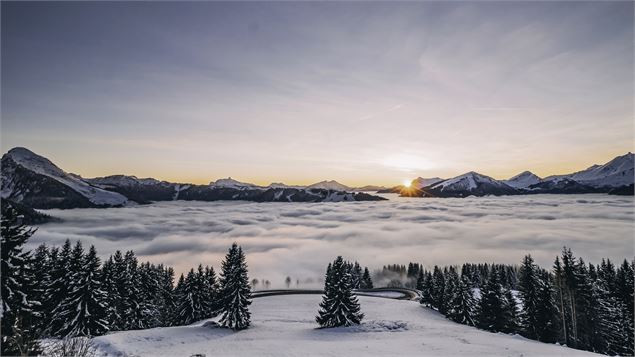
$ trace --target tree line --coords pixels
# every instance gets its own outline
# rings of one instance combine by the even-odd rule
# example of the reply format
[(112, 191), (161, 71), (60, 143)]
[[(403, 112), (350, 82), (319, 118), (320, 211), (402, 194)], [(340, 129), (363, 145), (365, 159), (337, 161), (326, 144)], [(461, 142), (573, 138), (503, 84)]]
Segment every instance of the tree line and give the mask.
[(41, 245), (32, 252), (23, 250), (23, 246), (35, 230), (22, 225), (16, 212), (10, 209), (2, 216), (1, 243), (2, 355), (37, 355), (40, 351), (38, 339), (50, 337), (65, 338), (80, 336), (98, 336), (107, 332), (181, 325), (220, 315), (220, 325), (235, 330), (247, 328), (250, 323), (249, 307), (251, 295), (244, 252), (235, 242), (226, 254), (218, 279), (212, 267), (199, 265), (197, 270), (192, 269), (174, 285), (174, 272), (171, 267), (138, 262), (132, 250), (125, 253), (117, 251), (102, 264), (93, 245), (86, 251), (79, 240), (74, 246), (68, 239), (61, 248)]
[(576, 258), (566, 246), (549, 271), (536, 265), (531, 255), (526, 255), (519, 267), (491, 264), (464, 264), (459, 271), (455, 266), (441, 268), (436, 265), (431, 271), (419, 270), (415, 287), (421, 291), (421, 303), (438, 311), (453, 321), (494, 332), (517, 333), (531, 339), (551, 343), (557, 342), (573, 348), (611, 355), (634, 355), (634, 275), (635, 261), (624, 260), (617, 268), (609, 259), (603, 259), (599, 265), (586, 264), (582, 258)]

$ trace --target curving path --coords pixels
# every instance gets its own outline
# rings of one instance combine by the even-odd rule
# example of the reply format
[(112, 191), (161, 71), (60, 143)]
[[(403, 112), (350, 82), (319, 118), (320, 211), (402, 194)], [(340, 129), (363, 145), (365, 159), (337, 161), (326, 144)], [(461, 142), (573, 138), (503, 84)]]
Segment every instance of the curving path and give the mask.
[[(355, 294), (359, 296), (364, 296), (402, 300), (415, 300), (419, 298), (419, 294), (417, 290), (406, 288), (376, 288), (372, 289), (364, 289), (356, 290)], [(323, 294), (323, 290), (315, 289), (314, 290), (308, 289), (279, 289), (277, 290), (259, 290), (252, 293), (252, 298), (256, 298), (263, 297), (281, 295), (312, 294)]]

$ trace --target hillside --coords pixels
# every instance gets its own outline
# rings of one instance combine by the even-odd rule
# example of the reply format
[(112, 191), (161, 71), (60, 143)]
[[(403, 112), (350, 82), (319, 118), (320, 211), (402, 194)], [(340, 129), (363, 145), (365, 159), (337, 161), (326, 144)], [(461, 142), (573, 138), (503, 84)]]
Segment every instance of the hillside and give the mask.
[(362, 326), (319, 330), (314, 320), (321, 295), (287, 295), (254, 299), (251, 306), (253, 327), (236, 333), (221, 329), (206, 326), (201, 322), (188, 326), (121, 332), (95, 338), (94, 342), (98, 345), (100, 356), (115, 356), (128, 355), (141, 356), (156, 355), (189, 356), (196, 354), (211, 356), (303, 356), (316, 354), (334, 356), (430, 356), (455, 355), (477, 356), (582, 356), (595, 354), (554, 345), (528, 340), (522, 337), (491, 333), (451, 322), (435, 311), (422, 307), (416, 302), (374, 297), (359, 297), (365, 317)]

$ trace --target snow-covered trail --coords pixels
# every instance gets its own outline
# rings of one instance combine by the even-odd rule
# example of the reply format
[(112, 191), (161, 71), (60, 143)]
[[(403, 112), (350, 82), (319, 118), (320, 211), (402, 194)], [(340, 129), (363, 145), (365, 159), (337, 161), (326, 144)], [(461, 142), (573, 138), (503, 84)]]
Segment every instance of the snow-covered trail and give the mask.
[(188, 326), (121, 332), (95, 338), (94, 342), (99, 347), (99, 356), (190, 356), (194, 354), (202, 354), (208, 356), (304, 356), (311, 355), (334, 356), (386, 356), (390, 355), (411, 356), (446, 356), (450, 355), (483, 356), (581, 356), (593, 354), (560, 346), (533, 341), (517, 336), (490, 333), (451, 322), (435, 311), (422, 307), (415, 301), (389, 299), (363, 296), (359, 297), (365, 317), (362, 325), (348, 328), (318, 329), (314, 319), (322, 296), (316, 295), (286, 295), (257, 298), (252, 301), (252, 328), (238, 332), (203, 326), (204, 321)]

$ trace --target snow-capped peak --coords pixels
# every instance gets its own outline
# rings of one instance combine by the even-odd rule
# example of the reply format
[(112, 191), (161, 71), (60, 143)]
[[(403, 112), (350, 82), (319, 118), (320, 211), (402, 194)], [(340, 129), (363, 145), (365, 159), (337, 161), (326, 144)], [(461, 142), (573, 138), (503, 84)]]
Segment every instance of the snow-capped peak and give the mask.
[(443, 181), (443, 179), (438, 177), (429, 178), (417, 177), (416, 179), (412, 180), (411, 185), (411, 187), (419, 189), (423, 188), (437, 183)]
[(466, 173), (444, 181), (442, 181), (431, 186), (433, 188), (439, 188), (443, 189), (452, 187), (452, 189), (457, 189), (468, 190), (476, 189), (480, 184), (484, 183), (491, 184), (497, 186), (506, 186), (505, 184), (488, 176), (480, 174), (471, 170), (470, 172)]
[(4, 182), (9, 179), (4, 177), (5, 172), (4, 166), (10, 162), (4, 160), (9, 160), (25, 169), (40, 175), (46, 176), (59, 182), (69, 187), (83, 196), (95, 205), (108, 205), (113, 206), (122, 205), (127, 202), (127, 198), (119, 193), (107, 191), (97, 187), (93, 186), (78, 175), (66, 173), (49, 160), (23, 147), (17, 147), (8, 151), (2, 158), (3, 170), (2, 196), (5, 198), (20, 193), (11, 191), (12, 182)]
[(231, 188), (256, 188), (260, 186), (250, 183), (241, 182), (231, 178), (232, 177), (229, 177), (224, 179), (219, 179), (215, 181), (210, 183), (210, 186), (220, 187)]
[(27, 149), (22, 147), (17, 147), (8, 151), (4, 156), (11, 158), (16, 163), (23, 167), (42, 175), (51, 176), (58, 176), (65, 175), (67, 174), (49, 160), (43, 157), (38, 155)]
[(538, 176), (529, 171), (525, 171), (507, 180), (503, 181), (508, 185), (515, 188), (526, 188), (532, 185), (542, 182), (542, 179)]
[(593, 165), (584, 170), (565, 175), (556, 175), (548, 177), (544, 180), (550, 180), (562, 178), (568, 178), (576, 181), (580, 183), (596, 187), (608, 186), (611, 187), (616, 187), (633, 184), (634, 180), (634, 170), (635, 154), (630, 152), (624, 155), (618, 156), (603, 165)]
[(339, 191), (350, 191), (353, 190), (349, 187), (338, 182), (334, 180), (330, 180), (330, 181), (325, 180), (308, 186), (307, 185), (307, 189), (323, 189)]

